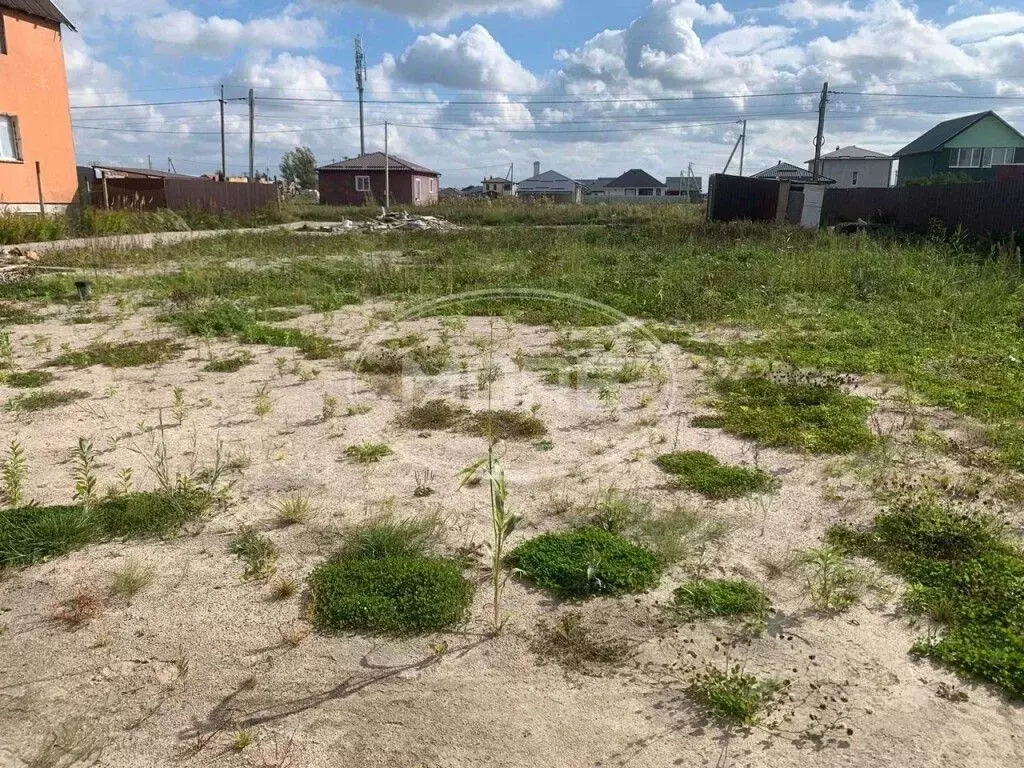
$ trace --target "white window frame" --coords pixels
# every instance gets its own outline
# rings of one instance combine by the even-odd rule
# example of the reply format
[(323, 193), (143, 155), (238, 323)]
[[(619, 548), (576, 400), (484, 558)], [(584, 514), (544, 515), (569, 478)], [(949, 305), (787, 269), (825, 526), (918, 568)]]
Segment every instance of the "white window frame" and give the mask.
[(414, 200), (416, 201), (420, 200), (422, 191), (422, 179), (418, 177), (414, 177)]
[(371, 185), (370, 176), (355, 176), (355, 190), (358, 192), (372, 192)]
[(989, 168), (995, 166), (1008, 165), (1013, 164), (1015, 152), (1015, 148), (1009, 147), (984, 148), (982, 160), (982, 167)]
[(0, 162), (19, 163), (24, 161), (20, 132), (20, 128), (18, 119), (16, 115), (5, 113), (0, 113), (0, 118), (6, 120), (9, 127), (9, 134), (13, 152), (13, 156), (9, 157), (0, 156)]
[(432, 178), (429, 181), (429, 189), (430, 193), (434, 193), (436, 190), (436, 179)]
[[(982, 167), (983, 149), (978, 147), (964, 147), (950, 149), (950, 168), (978, 168)], [(964, 160), (965, 154), (966, 153), (966, 160)]]

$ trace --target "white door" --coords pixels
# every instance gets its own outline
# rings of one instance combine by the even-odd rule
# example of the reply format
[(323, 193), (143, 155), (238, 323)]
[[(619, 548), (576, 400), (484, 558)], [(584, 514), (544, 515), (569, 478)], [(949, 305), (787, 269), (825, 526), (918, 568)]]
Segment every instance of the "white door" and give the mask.
[(414, 199), (417, 203), (421, 197), (421, 178), (415, 178), (414, 183)]

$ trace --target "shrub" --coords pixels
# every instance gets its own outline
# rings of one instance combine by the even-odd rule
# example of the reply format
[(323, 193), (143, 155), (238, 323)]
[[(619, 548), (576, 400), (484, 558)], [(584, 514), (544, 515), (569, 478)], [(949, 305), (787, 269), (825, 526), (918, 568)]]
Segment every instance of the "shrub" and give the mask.
[(409, 409), (399, 418), (398, 423), (405, 428), (417, 430), (447, 430), (458, 426), (469, 413), (469, 409), (462, 406), (454, 405), (443, 399), (437, 399)]
[(136, 367), (162, 363), (175, 359), (185, 351), (185, 345), (169, 339), (155, 339), (146, 341), (135, 341), (120, 343), (100, 343), (75, 352), (69, 352), (53, 360), (49, 365), (81, 368), (98, 365), (114, 368)]
[(371, 559), (346, 556), (336, 557), (315, 569), (310, 578), (313, 622), (322, 631), (355, 630), (386, 634), (407, 635), (439, 631), (460, 623), (466, 618), (474, 591), (474, 585), (462, 575), (460, 564), (455, 561), (398, 555)]
[(906, 600), (911, 609), (944, 626), (942, 633), (917, 641), (911, 651), (947, 665), (961, 673), (995, 684), (1016, 700), (1024, 698), (1024, 574), (1024, 554), (1016, 541), (1007, 536), (1004, 524), (992, 514), (966, 512), (933, 499), (908, 499), (897, 502), (894, 508), (877, 517), (871, 529), (859, 531), (838, 527), (828, 534), (831, 542), (872, 558), (910, 583)]
[(524, 440), (540, 438), (547, 434), (547, 427), (541, 420), (530, 414), (504, 410), (475, 412), (465, 423), (465, 430), (470, 434), (485, 437), (493, 441), (506, 440)]
[(657, 460), (658, 466), (664, 471), (673, 475), (676, 482), (682, 487), (694, 490), (712, 499), (727, 499), (736, 498), (753, 493), (763, 493), (772, 490), (776, 485), (775, 479), (765, 471), (722, 464), (717, 458), (705, 452), (689, 451), (662, 455)]
[(582, 597), (598, 594), (616, 594), (626, 592), (642, 592), (655, 586), (660, 578), (660, 564), (658, 558), (648, 550), (619, 536), (597, 528), (587, 528), (568, 532), (544, 534), (521, 545), (509, 554), (509, 562), (535, 583), (564, 597)]
[(14, 372), (7, 375), (6, 380), (7, 385), (13, 388), (38, 388), (46, 385), (54, 381), (55, 377), (52, 373), (44, 371), (28, 371), (24, 372)]
[(737, 580), (711, 580), (699, 579), (683, 585), (673, 592), (673, 604), (678, 611), (688, 618), (705, 618), (717, 616), (750, 616), (756, 619), (764, 619), (772, 607), (767, 595), (757, 586), (745, 581)]
[(868, 447), (874, 443), (874, 438), (865, 421), (875, 407), (870, 399), (845, 394), (836, 382), (825, 379), (801, 378), (794, 375), (781, 380), (756, 376), (717, 380), (715, 387), (720, 397), (716, 404), (720, 415), (718, 420), (704, 425), (716, 424), (731, 433), (772, 446), (794, 447), (814, 453), (847, 453)]
[(709, 716), (727, 725), (742, 726), (753, 726), (759, 724), (776, 707), (778, 695), (785, 685), (772, 680), (762, 680), (751, 674), (746, 673), (737, 665), (723, 671), (713, 666), (697, 674), (689, 690), (692, 695)]

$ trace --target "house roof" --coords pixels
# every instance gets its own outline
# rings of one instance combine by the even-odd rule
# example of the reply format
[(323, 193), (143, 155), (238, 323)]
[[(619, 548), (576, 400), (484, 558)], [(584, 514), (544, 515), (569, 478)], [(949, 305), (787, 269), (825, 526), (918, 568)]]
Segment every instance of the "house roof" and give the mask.
[(822, 176), (815, 177), (813, 173), (786, 162), (780, 161), (776, 165), (754, 174), (752, 178), (774, 180), (782, 180), (804, 182), (835, 183), (835, 180)]
[(121, 167), (106, 165), (92, 165), (93, 171), (109, 171), (116, 173), (131, 174), (135, 176), (154, 178), (196, 179), (200, 177), (190, 175), (167, 172), (145, 168), (139, 168)]
[(939, 149), (948, 142), (988, 116), (993, 116), (1005, 124), (1020, 135), (1020, 133), (994, 112), (990, 110), (941, 122), (906, 146), (895, 153), (894, 157), (898, 157), (932, 152)]
[[(820, 159), (825, 160), (860, 159), (892, 160), (891, 156), (858, 147), (854, 145), (838, 148), (834, 151), (821, 155)], [(813, 158), (805, 162), (812, 163)]]
[(602, 190), (607, 186), (609, 182), (613, 181), (615, 177), (599, 177), (595, 179), (577, 179), (576, 181), (582, 185), (587, 192), (593, 192)]
[(0, 7), (6, 7), (33, 16), (57, 23), (65, 25), (72, 30), (77, 31), (68, 18), (49, 0), (0, 0)]
[(702, 191), (703, 185), (703, 178), (699, 176), (670, 176), (666, 178), (666, 188), (670, 190), (689, 190)]
[(642, 169), (631, 169), (605, 185), (608, 188), (664, 188), (666, 185)]
[(501, 177), (490, 177), (484, 179), (482, 183), (515, 183), (509, 179)]
[(418, 173), (440, 176), (440, 173), (392, 154), (388, 157), (382, 152), (373, 152), (353, 158), (323, 166), (317, 170), (325, 171), (341, 170), (350, 171), (384, 171), (386, 163), (391, 171), (410, 171)]
[(574, 192), (576, 188), (582, 186), (579, 182), (553, 170), (549, 170), (540, 174), (519, 182), (519, 190), (521, 194), (553, 192), (570, 193)]

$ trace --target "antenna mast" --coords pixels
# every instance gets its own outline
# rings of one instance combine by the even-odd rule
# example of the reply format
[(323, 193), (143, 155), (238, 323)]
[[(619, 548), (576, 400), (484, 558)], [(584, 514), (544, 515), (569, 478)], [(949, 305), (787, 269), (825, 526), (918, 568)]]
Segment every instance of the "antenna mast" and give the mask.
[(365, 155), (364, 102), (364, 86), (366, 78), (366, 66), (365, 55), (361, 38), (358, 34), (355, 39), (355, 75), (358, 94), (359, 104), (360, 144), (360, 155)]

